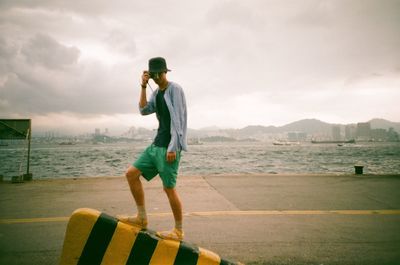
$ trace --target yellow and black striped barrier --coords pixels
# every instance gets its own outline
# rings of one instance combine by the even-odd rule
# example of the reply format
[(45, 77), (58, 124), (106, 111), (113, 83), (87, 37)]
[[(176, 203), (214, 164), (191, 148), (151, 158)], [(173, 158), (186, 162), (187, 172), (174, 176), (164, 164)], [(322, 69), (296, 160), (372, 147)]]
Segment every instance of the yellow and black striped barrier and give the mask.
[(201, 265), (224, 265), (237, 264), (221, 258), (216, 254), (208, 250), (200, 248), (183, 241), (179, 242), (177, 241), (161, 239), (153, 231), (147, 230), (141, 230), (138, 228), (118, 221), (116, 218), (92, 209), (83, 208), (77, 210), (72, 214), (67, 227), (61, 259), (60, 265), (126, 265), (159, 264), (166, 265), (170, 264)]

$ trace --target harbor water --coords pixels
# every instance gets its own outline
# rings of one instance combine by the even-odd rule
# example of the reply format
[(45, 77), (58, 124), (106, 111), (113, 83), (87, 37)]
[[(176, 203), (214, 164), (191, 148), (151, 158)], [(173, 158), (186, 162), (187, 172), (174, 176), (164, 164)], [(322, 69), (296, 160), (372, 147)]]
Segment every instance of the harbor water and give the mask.
[[(189, 152), (183, 152), (180, 168), (180, 175), (201, 175), (247, 173), (267, 173), (271, 174), (294, 173), (323, 173), (344, 174), (353, 173), (355, 164), (364, 165), (364, 174), (400, 174), (400, 142), (376, 143), (370, 142), (340, 145), (332, 144), (297, 143), (292, 145), (274, 145), (269, 142), (221, 142), (219, 143), (204, 143), (196, 145), (189, 145)], [(31, 149), (30, 170), (35, 179), (46, 178), (66, 178), (108, 176), (122, 176), (129, 164), (133, 162), (149, 143), (139, 142), (129, 142), (127, 143), (93, 144), (86, 143), (70, 145), (46, 144), (33, 143)], [(22, 145), (11, 145), (0, 146), (0, 174), (6, 179), (26, 172), (26, 147)]]

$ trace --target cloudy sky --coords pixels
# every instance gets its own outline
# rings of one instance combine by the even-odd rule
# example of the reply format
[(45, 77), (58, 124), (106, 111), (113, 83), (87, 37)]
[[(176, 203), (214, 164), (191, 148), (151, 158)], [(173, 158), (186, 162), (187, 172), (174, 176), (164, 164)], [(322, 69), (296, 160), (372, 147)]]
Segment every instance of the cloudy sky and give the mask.
[(120, 133), (130, 126), (157, 127), (156, 116), (140, 116), (137, 105), (140, 88), (140, 77), (143, 70), (147, 69), (148, 59), (157, 56), (165, 57), (172, 72), (168, 73), (168, 79), (177, 82), (184, 88), (188, 104), (190, 128), (200, 128), (215, 125), (225, 128), (239, 128), (249, 125), (281, 125), (305, 118), (315, 118), (334, 123), (353, 123), (378, 117), (400, 122), (400, 0), (320, 0), (292, 1), (270, 0), (240, 1), (218, 0), (185, 1), (87, 0), (83, 1), (43, 0), (30, 1), (2, 0), (0, 4), (0, 118), (32, 118), (35, 130), (58, 130), (68, 132), (93, 132), (95, 128), (108, 128), (113, 133)]

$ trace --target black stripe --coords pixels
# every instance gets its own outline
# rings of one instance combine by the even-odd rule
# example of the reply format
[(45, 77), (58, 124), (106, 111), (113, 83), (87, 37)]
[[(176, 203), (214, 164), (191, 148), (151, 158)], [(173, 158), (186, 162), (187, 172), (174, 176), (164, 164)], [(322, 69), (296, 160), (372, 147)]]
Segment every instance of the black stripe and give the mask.
[(92, 230), (86, 243), (78, 263), (78, 265), (94, 265), (101, 264), (104, 255), (107, 248), (116, 228), (118, 221), (114, 217), (101, 213), (96, 222)]
[(174, 265), (196, 265), (199, 255), (199, 251), (198, 247), (193, 245), (189, 245), (188, 243), (181, 241), (177, 255), (175, 259)]
[(149, 264), (155, 249), (158, 243), (158, 237), (153, 233), (149, 231), (143, 230), (138, 233), (138, 234), (135, 241), (130, 253), (130, 255), (126, 264), (127, 265), (142, 265)]

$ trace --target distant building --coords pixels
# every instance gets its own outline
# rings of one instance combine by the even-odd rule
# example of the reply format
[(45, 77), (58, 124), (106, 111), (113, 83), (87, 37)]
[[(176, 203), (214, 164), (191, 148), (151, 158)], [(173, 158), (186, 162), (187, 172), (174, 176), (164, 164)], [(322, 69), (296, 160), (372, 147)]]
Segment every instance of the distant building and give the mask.
[(47, 131), (46, 133), (45, 131), (45, 138), (52, 139), (50, 138), (55, 138), (55, 132), (51, 131)]
[(383, 129), (372, 129), (371, 132), (371, 139), (374, 141), (386, 141), (388, 137), (388, 133), (387, 130)]
[(99, 128), (95, 128), (95, 134), (96, 136), (100, 135), (100, 129)]
[(348, 140), (356, 139), (357, 135), (357, 127), (354, 125), (346, 125), (345, 128), (345, 139)]
[(307, 139), (307, 133), (303, 132), (289, 132), (287, 135), (288, 141), (306, 141)]
[(332, 138), (334, 141), (338, 141), (341, 140), (341, 127), (339, 126), (332, 126)]
[(357, 139), (360, 140), (370, 140), (371, 138), (371, 126), (369, 122), (365, 122), (367, 123), (358, 123), (357, 126)]
[(388, 130), (387, 135), (389, 141), (400, 141), (400, 137), (398, 133), (393, 129), (395, 128), (389, 128), (389, 132)]
[(307, 139), (308, 134), (305, 132), (299, 132), (298, 135), (298, 140), (301, 141), (306, 141)]

